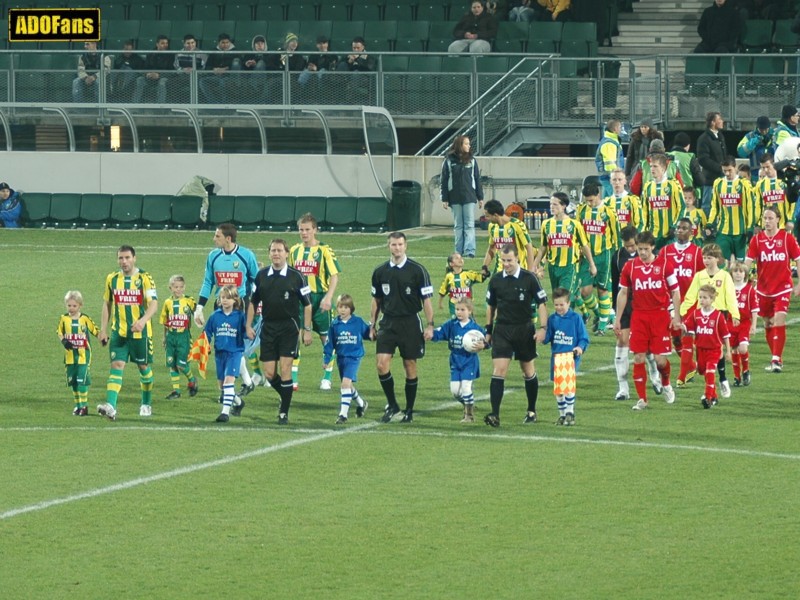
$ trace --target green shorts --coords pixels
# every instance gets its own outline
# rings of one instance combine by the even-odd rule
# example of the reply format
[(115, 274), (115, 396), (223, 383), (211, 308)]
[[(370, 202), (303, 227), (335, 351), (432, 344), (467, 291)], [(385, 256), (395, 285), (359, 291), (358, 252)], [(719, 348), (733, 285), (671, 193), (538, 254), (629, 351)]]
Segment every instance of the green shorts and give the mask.
[[(313, 293), (310, 295), (312, 310), (312, 327), (313, 331), (321, 335), (327, 335), (329, 329), (332, 321), (332, 310), (324, 311), (320, 309), (320, 304), (325, 295), (324, 293)], [(300, 318), (300, 322), (303, 323), (303, 311), (301, 306)]]
[(147, 365), (153, 363), (153, 339), (144, 332), (141, 338), (132, 338), (122, 337), (116, 332), (112, 332), (109, 343), (110, 361), (133, 362), (138, 365)]
[(67, 386), (70, 387), (90, 386), (91, 384), (89, 373), (89, 365), (85, 364), (69, 364), (65, 366)]
[(563, 288), (569, 290), (570, 292), (574, 292), (576, 288), (577, 278), (577, 265), (575, 264), (565, 266), (556, 266), (548, 265), (548, 272), (552, 290), (559, 288)]
[(717, 233), (716, 242), (720, 247), (724, 258), (729, 261), (734, 256), (739, 262), (744, 260), (747, 247), (747, 238), (746, 234), (732, 235)]
[(182, 333), (167, 332), (166, 336), (165, 344), (166, 360), (166, 366), (171, 369), (175, 368), (179, 369), (183, 369), (187, 364), (192, 341), (191, 337), (188, 332)]
[(611, 255), (611, 251), (604, 251), (602, 254), (592, 256), (598, 273), (593, 278), (590, 272), (590, 268), (587, 261), (581, 261), (578, 276), (578, 283), (580, 287), (592, 286), (604, 290), (610, 290), (611, 286), (611, 275), (610, 271)]

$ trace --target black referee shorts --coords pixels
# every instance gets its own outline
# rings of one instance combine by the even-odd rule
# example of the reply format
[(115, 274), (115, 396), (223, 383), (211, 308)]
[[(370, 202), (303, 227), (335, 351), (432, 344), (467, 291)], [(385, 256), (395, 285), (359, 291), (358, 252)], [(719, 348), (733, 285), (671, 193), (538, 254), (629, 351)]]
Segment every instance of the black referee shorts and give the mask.
[(624, 308), (622, 315), (618, 316), (621, 329), (630, 329), (632, 310), (632, 302), (630, 298), (629, 298)]
[(278, 360), (281, 357), (288, 357), (295, 358), (298, 356), (300, 328), (297, 322), (291, 319), (276, 321), (263, 321), (261, 333), (260, 358), (261, 362), (269, 362)]
[(534, 337), (536, 329), (533, 323), (515, 325), (494, 323), (491, 339), (492, 349), (492, 358), (502, 358), (515, 359), (522, 362), (529, 362), (537, 357), (536, 344)]
[(385, 317), (380, 323), (380, 327), (377, 333), (376, 348), (376, 353), (394, 355), (395, 349), (399, 350), (400, 356), (406, 360), (415, 360), (424, 357), (425, 343), (423, 333), (422, 324), (418, 315), (408, 317), (394, 318)]

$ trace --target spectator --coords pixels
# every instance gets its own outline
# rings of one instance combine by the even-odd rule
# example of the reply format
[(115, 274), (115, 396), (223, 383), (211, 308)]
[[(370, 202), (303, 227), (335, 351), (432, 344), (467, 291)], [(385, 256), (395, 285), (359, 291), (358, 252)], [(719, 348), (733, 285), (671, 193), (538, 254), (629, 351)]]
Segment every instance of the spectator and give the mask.
[(163, 76), (164, 72), (173, 70), (173, 57), (169, 52), (169, 38), (164, 34), (158, 36), (156, 43), (155, 52), (148, 54), (145, 63), (146, 74), (137, 77), (133, 103), (138, 104), (142, 103), (145, 89), (156, 88), (156, 100), (158, 104), (166, 104), (168, 78)]
[(352, 41), (351, 47), (354, 53), (349, 55), (338, 63), (337, 70), (344, 72), (350, 71), (353, 72), (370, 72), (375, 71), (375, 59), (365, 52), (365, 40), (361, 37), (355, 37)]
[[(98, 99), (98, 91), (99, 87), (98, 80), (101, 66), (101, 57), (97, 51), (97, 42), (87, 41), (84, 45), (86, 52), (80, 56), (78, 60), (77, 77), (73, 80), (72, 89), (73, 102), (96, 102)], [(102, 62), (107, 74), (110, 70), (112, 60), (110, 56), (104, 56)]]
[(610, 182), (610, 173), (616, 168), (623, 168), (624, 164), (624, 155), (619, 139), (619, 134), (621, 130), (621, 122), (616, 119), (611, 119), (606, 126), (603, 135), (596, 149), (595, 161), (597, 169), (603, 189), (603, 197), (609, 197), (613, 192)]
[(791, 105), (784, 105), (782, 108), (782, 118), (777, 122), (772, 135), (772, 145), (775, 150), (787, 139), (791, 137), (799, 137), (797, 126), (800, 121), (800, 114), (795, 106)]
[(533, 0), (512, 0), (509, 15), (509, 20), (517, 22), (529, 22), (537, 20), (538, 10), (537, 3)]
[(244, 77), (245, 89), (249, 89), (249, 98), (244, 98), (244, 102), (264, 102), (261, 92), (265, 86), (269, 84), (266, 77), (263, 73), (268, 70), (272, 71), (277, 70), (277, 56), (268, 54), (266, 38), (262, 35), (257, 35), (253, 37), (251, 44), (251, 52), (243, 55), (241, 59), (241, 69), (245, 73)]
[(288, 70), (296, 72), (303, 71), (306, 66), (306, 59), (301, 55), (296, 53), (299, 43), (299, 39), (297, 35), (290, 32), (285, 37), (283, 48), (281, 49), (282, 53), (278, 60), (278, 70), (285, 70), (288, 65)]
[(266, 38), (262, 35), (257, 35), (253, 37), (251, 45), (252, 52), (243, 56), (241, 65), (243, 71), (253, 72), (256, 71), (266, 71), (271, 62), (269, 53), (267, 55), (267, 45)]
[(722, 130), (724, 126), (724, 120), (719, 112), (711, 111), (706, 114), (706, 129), (699, 137), (697, 143), (697, 156), (703, 171), (704, 182), (701, 207), (708, 216), (711, 208), (712, 183), (723, 175), (721, 164), (728, 152)]
[(455, 252), (474, 259), (476, 251), (475, 226), (475, 204), (481, 209), (484, 195), (481, 184), (479, 167), (471, 151), (471, 143), (468, 136), (457, 135), (442, 166), (441, 181), (441, 198), (444, 208), (452, 210), (454, 219)]
[(20, 228), (20, 219), (23, 207), (22, 201), (18, 192), (10, 188), (9, 183), (3, 182), (0, 185), (0, 226), (7, 228)]
[(625, 173), (628, 178), (632, 177), (639, 167), (640, 161), (644, 159), (649, 152), (651, 140), (659, 139), (664, 140), (663, 133), (653, 126), (649, 119), (643, 119), (636, 130), (631, 135), (625, 165)]
[(205, 69), (214, 74), (203, 76), (199, 83), (201, 94), (201, 99), (209, 103), (219, 104), (224, 102), (231, 81), (229, 75), (232, 70), (240, 70), (240, 57), (232, 52), (235, 47), (229, 34), (221, 33), (218, 37), (217, 52), (210, 54), (206, 60)]
[(698, 159), (695, 154), (689, 151), (690, 145), (690, 139), (687, 133), (683, 132), (678, 132), (675, 136), (672, 149), (666, 154), (673, 159), (685, 187), (700, 188), (704, 185), (705, 179)]
[(571, 8), (571, 0), (537, 0), (542, 9), (538, 12), (538, 21), (556, 21), (563, 22), (570, 21), (572, 17)]
[(748, 132), (740, 141), (737, 147), (737, 153), (740, 158), (749, 158), (749, 162), (751, 171), (751, 180), (754, 184), (759, 180), (758, 173), (760, 166), (760, 158), (766, 154), (773, 154), (774, 148), (772, 141), (773, 132), (769, 118), (765, 116), (760, 116), (756, 122), (756, 128), (752, 131)]
[(113, 88), (114, 96), (119, 99), (126, 100), (132, 95), (137, 75), (136, 71), (143, 71), (145, 67), (145, 61), (139, 54), (134, 51), (135, 47), (134, 40), (130, 39), (125, 41), (123, 45), (123, 53), (117, 56), (113, 65), (113, 70), (116, 72), (113, 81)]
[(197, 47), (197, 38), (192, 34), (186, 34), (183, 38), (183, 52), (176, 54), (174, 64), (175, 69), (188, 74), (195, 70), (203, 70), (205, 61), (208, 56), (196, 53)]
[(324, 35), (319, 35), (316, 41), (316, 45), (318, 53), (310, 56), (305, 70), (299, 75), (299, 83), (305, 85), (316, 75), (316, 79), (319, 80), (323, 73), (336, 70), (338, 61), (338, 56), (329, 52), (329, 38)]
[(645, 184), (652, 180), (651, 165), (654, 156), (662, 155), (666, 157), (666, 175), (668, 179), (676, 179), (683, 187), (683, 182), (678, 167), (671, 156), (667, 156), (663, 139), (657, 138), (651, 142), (647, 156), (640, 161), (638, 169), (634, 171), (634, 175), (630, 182), (629, 188), (632, 194), (640, 196)]
[(490, 53), (492, 42), (496, 37), (498, 26), (494, 17), (486, 11), (483, 2), (479, 0), (473, 0), (470, 12), (464, 15), (455, 26), (453, 33), (455, 39), (448, 48), (448, 52), (453, 53), (469, 52), (474, 53)]
[(714, 3), (703, 11), (697, 30), (701, 40), (694, 50), (695, 53), (737, 53), (738, 40), (742, 31), (742, 22), (739, 14), (733, 6), (724, 0), (714, 0)]

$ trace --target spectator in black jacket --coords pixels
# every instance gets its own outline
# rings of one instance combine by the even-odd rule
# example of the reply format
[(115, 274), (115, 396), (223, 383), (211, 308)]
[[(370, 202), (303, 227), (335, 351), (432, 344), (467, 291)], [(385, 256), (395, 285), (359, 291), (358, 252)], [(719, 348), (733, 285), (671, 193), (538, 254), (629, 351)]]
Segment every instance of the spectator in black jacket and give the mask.
[(706, 115), (706, 129), (699, 137), (697, 143), (697, 157), (703, 170), (703, 175), (705, 182), (703, 188), (702, 207), (706, 214), (710, 213), (711, 203), (712, 185), (715, 180), (723, 176), (721, 164), (728, 154), (724, 137), (722, 133), (724, 126), (724, 121), (720, 113), (711, 111)]
[(318, 53), (310, 56), (305, 70), (299, 76), (298, 82), (303, 86), (310, 81), (315, 74), (318, 81), (323, 73), (336, 70), (338, 62), (338, 55), (329, 52), (329, 38), (324, 35), (319, 35), (316, 41), (316, 45)]
[(201, 98), (208, 103), (221, 103), (225, 101), (227, 94), (231, 87), (232, 81), (230, 77), (230, 71), (241, 69), (241, 57), (233, 52), (235, 47), (229, 34), (221, 33), (218, 37), (217, 53), (210, 53), (206, 61), (205, 70), (214, 72), (213, 74), (203, 75), (199, 82), (199, 86), (201, 93)]
[(352, 41), (351, 46), (353, 53), (344, 58), (338, 63), (337, 70), (345, 72), (349, 71), (354, 72), (370, 72), (375, 71), (375, 59), (366, 53), (365, 40), (361, 37), (355, 37)]
[(123, 53), (116, 56), (113, 66), (112, 92), (115, 99), (127, 100), (133, 94), (137, 72), (145, 70), (145, 61), (139, 54), (135, 52), (135, 44), (134, 40), (130, 39), (124, 42), (123, 47)]
[(155, 52), (148, 54), (145, 63), (146, 74), (137, 77), (133, 101), (138, 104), (142, 102), (145, 89), (156, 89), (156, 101), (160, 104), (166, 103), (168, 78), (164, 76), (165, 72), (172, 71), (174, 58), (173, 54), (169, 52), (169, 38), (162, 34), (157, 37)]
[(455, 26), (453, 34), (455, 39), (448, 48), (448, 52), (453, 53), (469, 52), (474, 53), (490, 53), (492, 41), (496, 38), (498, 26), (494, 16), (488, 13), (485, 9), (484, 3), (480, 0), (473, 0), (470, 12), (463, 16)]
[(703, 11), (697, 30), (701, 40), (694, 50), (695, 53), (736, 53), (738, 42), (742, 29), (742, 23), (740, 15), (734, 7), (725, 0), (714, 0), (714, 4)]

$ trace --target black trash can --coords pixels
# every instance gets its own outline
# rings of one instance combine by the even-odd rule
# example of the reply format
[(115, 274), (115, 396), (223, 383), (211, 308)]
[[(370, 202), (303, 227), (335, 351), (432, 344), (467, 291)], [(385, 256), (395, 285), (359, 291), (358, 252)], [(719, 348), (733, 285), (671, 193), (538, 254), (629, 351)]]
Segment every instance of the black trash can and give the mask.
[(392, 183), (392, 200), (390, 210), (390, 228), (394, 230), (408, 229), (420, 226), (420, 214), (421, 184), (415, 181), (405, 180), (399, 180)]

